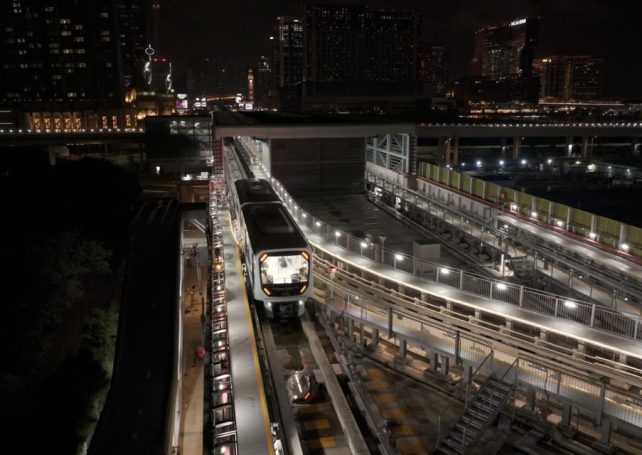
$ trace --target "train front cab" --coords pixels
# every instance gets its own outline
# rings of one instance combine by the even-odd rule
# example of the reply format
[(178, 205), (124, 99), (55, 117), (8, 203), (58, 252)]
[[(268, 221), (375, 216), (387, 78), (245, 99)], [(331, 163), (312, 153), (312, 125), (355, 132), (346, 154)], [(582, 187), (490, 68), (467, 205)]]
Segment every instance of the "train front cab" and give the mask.
[(305, 249), (303, 250), (273, 250), (265, 251), (255, 254), (253, 272), (253, 292), (255, 300), (262, 300), (267, 318), (274, 319), (303, 316), (305, 303), (308, 296), (312, 295), (311, 250)]

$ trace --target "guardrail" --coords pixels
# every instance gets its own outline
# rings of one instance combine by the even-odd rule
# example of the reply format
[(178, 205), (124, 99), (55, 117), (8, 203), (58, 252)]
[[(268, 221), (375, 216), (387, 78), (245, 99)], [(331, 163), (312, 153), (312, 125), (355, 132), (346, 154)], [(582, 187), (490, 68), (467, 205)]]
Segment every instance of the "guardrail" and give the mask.
[[(464, 378), (479, 374), (483, 370), (487, 376), (504, 373), (507, 365), (514, 364), (514, 382), (525, 392), (531, 386), (544, 391), (574, 405), (582, 408), (601, 419), (602, 415), (614, 417), (635, 427), (642, 427), (642, 399), (636, 393), (619, 390), (605, 380), (598, 379), (611, 371), (623, 375), (618, 381), (636, 377), (639, 385), (640, 370), (624, 366), (621, 372), (614, 362), (591, 356), (579, 357), (571, 350), (543, 342), (535, 343), (534, 336), (529, 340), (521, 333), (483, 321), (469, 322), (453, 311), (399, 294), (392, 296), (399, 304), (382, 301), (364, 290), (384, 288), (375, 283), (365, 284), (359, 287), (354, 284), (366, 280), (342, 270), (334, 280), (322, 265), (315, 268), (317, 282), (333, 288), (334, 298), (345, 302), (327, 308), (337, 316), (343, 316), (372, 328), (380, 329), (381, 336), (393, 340), (406, 340), (419, 350), (437, 352), (441, 355), (461, 360), (454, 362), (463, 369)], [(500, 335), (503, 343), (497, 344), (492, 341)], [(468, 373), (468, 366), (477, 367), (477, 371)], [(485, 333), (485, 328), (492, 328), (491, 332)], [(348, 281), (336, 281), (340, 277)], [(562, 357), (560, 349), (566, 351)]]
[(210, 405), (209, 435), (207, 434), (212, 450), (219, 450), (223, 453), (234, 453), (238, 452), (238, 446), (234, 408), (233, 380), (231, 366), (227, 312), (227, 304), (225, 292), (225, 270), (222, 229), (219, 222), (218, 215), (218, 209), (226, 204), (220, 186), (220, 176), (212, 176), (210, 182), (213, 191), (210, 194), (207, 230), (208, 247), (210, 260), (209, 265), (209, 279), (208, 288), (210, 296), (210, 304), (206, 326), (206, 342), (209, 342), (209, 367), (206, 371), (206, 391), (209, 395), (207, 401)]
[(531, 219), (547, 224), (552, 228), (560, 229), (572, 234), (576, 234), (595, 244), (601, 244), (611, 249), (616, 254), (623, 256), (631, 255), (631, 259), (639, 261), (642, 256), (642, 228), (638, 227), (600, 216), (556, 202), (551, 201), (476, 178), (469, 175), (428, 163), (419, 163), (417, 176), (440, 185), (444, 185), (456, 191), (464, 192), (495, 206), (505, 206), (515, 213), (522, 214)]
[(270, 180), (277, 193), (288, 208), (296, 221), (328, 241), (371, 260), (410, 274), (428, 282), (442, 284), (476, 296), (498, 300), (538, 313), (571, 320), (587, 326), (614, 334), (636, 339), (642, 339), (641, 317), (635, 318), (598, 305), (498, 280), (493, 280), (458, 269), (450, 267), (385, 248), (369, 239), (360, 238), (332, 226), (302, 209), (279, 181), (272, 177), (260, 161), (259, 166)]

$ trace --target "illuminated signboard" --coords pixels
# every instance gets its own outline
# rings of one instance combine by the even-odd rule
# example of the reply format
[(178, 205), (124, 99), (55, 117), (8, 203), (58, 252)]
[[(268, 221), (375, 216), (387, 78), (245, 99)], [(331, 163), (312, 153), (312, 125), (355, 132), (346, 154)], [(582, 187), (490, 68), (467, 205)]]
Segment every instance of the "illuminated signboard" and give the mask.
[(176, 95), (177, 100), (176, 101), (176, 109), (179, 110), (185, 110), (189, 109), (189, 105), (187, 97), (187, 94), (184, 94), (180, 93)]
[(521, 25), (526, 23), (526, 19), (524, 17), (523, 19), (519, 19), (511, 22), (510, 25), (511, 26), (516, 26)]

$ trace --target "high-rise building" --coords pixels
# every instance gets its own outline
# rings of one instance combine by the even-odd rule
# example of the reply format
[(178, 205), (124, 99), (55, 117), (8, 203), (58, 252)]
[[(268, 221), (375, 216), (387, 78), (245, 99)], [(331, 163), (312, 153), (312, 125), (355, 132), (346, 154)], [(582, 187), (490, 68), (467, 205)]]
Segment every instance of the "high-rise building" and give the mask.
[(261, 56), (260, 55), (256, 73), (255, 90), (255, 97), (257, 105), (263, 108), (272, 107), (273, 102), (272, 99), (273, 92), (272, 79), (272, 68), (270, 60), (267, 56)]
[(118, 105), (122, 100), (121, 69), (119, 63), (119, 40), (112, 0), (94, 0), (79, 2), (56, 0), (45, 2), (37, 0), (16, 0), (0, 3), (0, 15), (2, 22), (0, 33), (0, 62), (2, 73), (0, 88), (0, 103), (24, 106), (31, 104), (64, 102), (72, 104), (87, 103), (110, 105)]
[(247, 74), (247, 88), (246, 105), (246, 109), (253, 109), (254, 105), (254, 74), (252, 69), (250, 67)]
[(418, 59), (423, 27), (423, 18), (417, 11), (409, 10), (377, 9), (360, 6), (340, 6), (318, 5), (307, 7), (305, 14), (305, 43), (306, 47), (305, 80), (314, 82), (339, 81), (416, 81), (418, 76)]
[[(122, 108), (130, 97), (131, 88), (143, 88), (143, 69), (147, 56), (144, 51), (147, 45), (147, 23), (149, 19), (149, 0), (88, 0), (78, 1), (56, 0), (14, 0), (0, 3), (0, 104), (26, 112), (49, 113), (72, 112), (73, 126), (63, 122), (63, 127), (78, 127), (77, 113)], [(101, 123), (110, 126), (121, 123), (110, 112)], [(121, 126), (130, 126), (133, 122), (127, 121)], [(56, 121), (52, 128), (61, 123)]]
[[(159, 9), (158, 1), (154, 1), (152, 5), (146, 0), (115, 0), (115, 19), (116, 33), (118, 45), (120, 66), (122, 74), (122, 84), (125, 90), (133, 88), (144, 88), (143, 69), (147, 57), (145, 50), (149, 44), (158, 51), (160, 44), (156, 42), (159, 38), (151, 31), (156, 31), (159, 23), (158, 13)], [(154, 8), (155, 15), (150, 16), (151, 8)]]
[(302, 19), (293, 17), (281, 16), (276, 19), (274, 34), (271, 38), (273, 42), (273, 93), (278, 100), (277, 104), (283, 109), (296, 110), (300, 104), (301, 88), (304, 71), (304, 25)]
[(423, 96), (423, 82), (419, 80), (419, 57), (424, 17), (414, 10), (380, 9), (358, 6), (315, 5), (306, 7), (304, 21), (305, 45), (305, 67), (302, 88), (302, 109), (307, 110), (368, 111), (387, 112), (414, 109), (418, 97)]
[(283, 17), (277, 17), (274, 37), (272, 37), (274, 50), (274, 78), (276, 87), (290, 87), (301, 83), (303, 78), (304, 54), (304, 42), (303, 21), (298, 18), (282, 16)]
[(602, 74), (604, 59), (587, 56), (554, 56), (545, 58), (537, 62), (540, 69), (540, 97), (545, 98), (553, 98), (561, 100), (595, 100), (601, 96)]
[(478, 87), (489, 86), (486, 82), (496, 82), (501, 89), (475, 94), (482, 99), (495, 100), (536, 101), (539, 93), (539, 79), (533, 75), (533, 61), (539, 35), (539, 18), (519, 18), (499, 26), (491, 26), (482, 28), (475, 31), (474, 55), (471, 64), (472, 80), (477, 80)]
[(428, 92), (433, 95), (441, 95), (445, 93), (448, 80), (448, 70), (446, 56), (446, 47), (438, 45), (427, 45), (424, 51), (420, 53), (419, 66), (419, 79), (426, 83)]
[(474, 55), (472, 63), (472, 76), (498, 80), (516, 77), (530, 77), (532, 73), (532, 65), (535, 48), (538, 42), (539, 30), (539, 18), (521, 18), (499, 26), (484, 27), (475, 31), (475, 40)]

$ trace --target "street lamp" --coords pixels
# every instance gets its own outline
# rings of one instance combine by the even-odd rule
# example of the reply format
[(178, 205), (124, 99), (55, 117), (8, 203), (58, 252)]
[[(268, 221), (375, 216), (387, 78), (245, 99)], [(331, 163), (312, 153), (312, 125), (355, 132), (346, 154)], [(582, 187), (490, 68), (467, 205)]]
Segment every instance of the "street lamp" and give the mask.
[(385, 252), (384, 247), (385, 249), (385, 244), (386, 236), (382, 235), (380, 235), (379, 238), (381, 245), (381, 263), (384, 263), (385, 261)]
[(576, 309), (578, 304), (573, 301), (569, 300), (565, 300), (564, 302), (564, 306), (567, 308), (572, 309)]
[(367, 248), (367, 243), (363, 241), (360, 244), (360, 253), (362, 257), (363, 255), (363, 250), (366, 246)]
[(337, 230), (336, 232), (335, 230), (335, 244), (338, 244), (338, 240), (341, 235), (341, 232)]
[(401, 262), (405, 259), (404, 258), (401, 254), (395, 253), (394, 255), (393, 268), (397, 269), (397, 262)]

